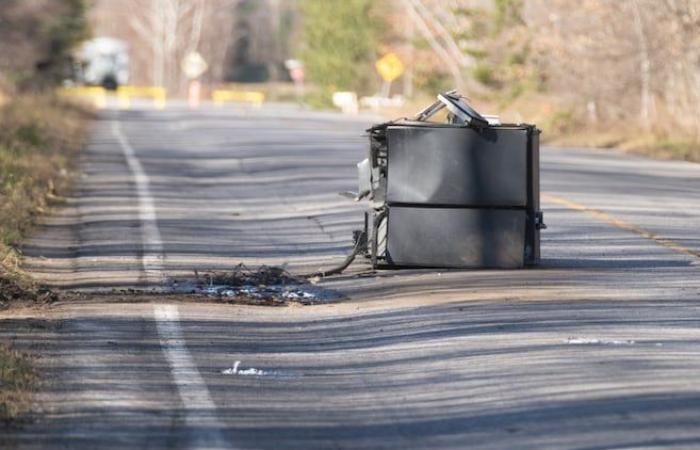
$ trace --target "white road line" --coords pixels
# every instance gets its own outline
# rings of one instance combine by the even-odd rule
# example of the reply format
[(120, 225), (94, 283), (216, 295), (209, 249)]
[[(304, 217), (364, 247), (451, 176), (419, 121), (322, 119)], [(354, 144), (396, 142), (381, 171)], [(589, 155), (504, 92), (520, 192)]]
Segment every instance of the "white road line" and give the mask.
[(188, 448), (197, 449), (226, 449), (231, 448), (227, 443), (222, 433), (224, 426), (216, 417), (216, 407), (206, 385), (193, 360), (185, 344), (184, 336), (179, 323), (179, 313), (176, 305), (154, 305), (154, 316), (162, 350), (170, 366), (171, 373), (185, 412), (185, 421), (190, 440)]
[(139, 217), (141, 225), (142, 254), (141, 261), (146, 283), (161, 285), (165, 280), (163, 265), (163, 245), (157, 222), (157, 215), (150, 189), (150, 180), (130, 143), (124, 134), (118, 121), (112, 121), (112, 132), (119, 143), (135, 182), (139, 204)]

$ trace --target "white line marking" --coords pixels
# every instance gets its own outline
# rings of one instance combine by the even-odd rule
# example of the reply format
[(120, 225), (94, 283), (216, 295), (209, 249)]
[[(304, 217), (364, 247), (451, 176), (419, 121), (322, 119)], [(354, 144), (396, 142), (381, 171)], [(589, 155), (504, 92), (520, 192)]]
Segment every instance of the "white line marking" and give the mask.
[(173, 379), (183, 406), (185, 410), (185, 421), (191, 441), (188, 448), (199, 449), (230, 449), (221, 431), (225, 427), (216, 417), (216, 406), (213, 401), (207, 387), (192, 358), (185, 344), (184, 336), (179, 323), (179, 313), (176, 305), (154, 305), (154, 315), (162, 351), (169, 364)]
[(565, 342), (572, 345), (634, 345), (636, 342), (633, 340), (627, 340), (605, 339), (590, 338), (574, 337), (569, 337)]
[(150, 188), (150, 180), (136, 154), (122, 130), (118, 121), (112, 121), (112, 132), (120, 145), (135, 182), (139, 203), (139, 217), (141, 225), (142, 254), (141, 261), (146, 283), (161, 285), (165, 280), (163, 265), (163, 245), (157, 222), (157, 214)]

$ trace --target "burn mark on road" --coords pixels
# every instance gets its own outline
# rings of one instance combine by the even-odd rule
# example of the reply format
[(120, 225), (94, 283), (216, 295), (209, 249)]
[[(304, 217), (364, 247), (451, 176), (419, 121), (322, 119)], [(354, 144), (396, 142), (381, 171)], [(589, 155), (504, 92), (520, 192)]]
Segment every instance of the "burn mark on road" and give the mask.
[(224, 303), (257, 305), (264, 306), (285, 306), (291, 303), (307, 305), (325, 303), (343, 298), (341, 294), (309, 283), (306, 279), (294, 276), (282, 267), (264, 266), (253, 268), (240, 264), (230, 271), (201, 273), (195, 270), (193, 279), (171, 280), (168, 285), (173, 293), (187, 293), (216, 299)]

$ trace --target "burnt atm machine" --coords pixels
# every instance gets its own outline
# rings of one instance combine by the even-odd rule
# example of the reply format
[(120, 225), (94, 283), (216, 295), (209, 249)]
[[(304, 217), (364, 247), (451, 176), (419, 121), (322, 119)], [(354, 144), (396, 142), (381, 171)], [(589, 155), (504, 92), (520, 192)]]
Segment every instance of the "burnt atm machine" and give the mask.
[[(512, 269), (537, 264), (540, 258), (540, 230), (545, 228), (539, 200), (539, 130), (530, 124), (500, 124), (496, 118), (483, 117), (471, 107), (465, 99), (453, 91), (438, 95), (437, 101), (411, 119), (401, 119), (377, 125), (368, 130), (370, 142), (368, 158), (358, 164), (359, 180), (359, 198), (366, 198), (371, 202), (366, 221), (367, 252), (374, 268), (424, 267), (445, 268), (495, 268)], [(448, 118), (442, 123), (428, 121), (440, 112)]]

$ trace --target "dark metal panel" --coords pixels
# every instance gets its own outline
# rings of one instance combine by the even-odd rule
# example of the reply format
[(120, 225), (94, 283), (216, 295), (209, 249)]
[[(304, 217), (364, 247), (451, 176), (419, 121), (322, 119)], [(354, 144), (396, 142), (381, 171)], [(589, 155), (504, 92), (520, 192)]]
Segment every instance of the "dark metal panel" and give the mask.
[(529, 165), (528, 202), (528, 214), (534, 223), (530, 225), (531, 230), (527, 237), (528, 243), (532, 249), (528, 262), (528, 264), (535, 264), (539, 263), (541, 257), (540, 252), (540, 229), (537, 221), (541, 220), (540, 209), (540, 182), (539, 137), (540, 131), (534, 127), (531, 132), (529, 149), (530, 157)]
[(387, 235), (387, 262), (399, 266), (443, 267), (466, 268), (519, 268), (524, 266), (524, 254), (526, 213), (525, 209), (489, 209), (401, 207), (394, 206), (389, 208)]
[(391, 203), (503, 207), (525, 207), (527, 202), (527, 151), (528, 137), (526, 128), (490, 128), (479, 131), (464, 127), (432, 127), (392, 126), (387, 129), (388, 151), (387, 201)]

